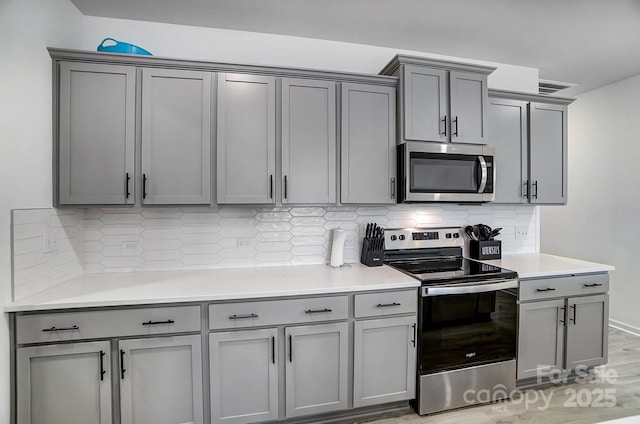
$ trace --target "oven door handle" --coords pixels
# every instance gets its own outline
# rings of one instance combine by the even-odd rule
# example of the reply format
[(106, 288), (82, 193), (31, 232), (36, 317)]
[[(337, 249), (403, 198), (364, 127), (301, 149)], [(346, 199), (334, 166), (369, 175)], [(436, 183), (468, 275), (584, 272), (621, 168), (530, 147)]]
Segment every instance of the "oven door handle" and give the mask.
[(486, 161), (484, 157), (482, 156), (478, 156), (478, 160), (480, 165), (481, 174), (480, 181), (478, 188), (478, 193), (483, 193), (486, 187), (487, 182), (488, 178), (488, 170)]
[(518, 287), (518, 279), (511, 279), (509, 280), (504, 280), (484, 282), (475, 284), (455, 284), (447, 286), (423, 286), (421, 291), (422, 297), (436, 296), (454, 294), (468, 294), (479, 293), (502, 290), (516, 288)]

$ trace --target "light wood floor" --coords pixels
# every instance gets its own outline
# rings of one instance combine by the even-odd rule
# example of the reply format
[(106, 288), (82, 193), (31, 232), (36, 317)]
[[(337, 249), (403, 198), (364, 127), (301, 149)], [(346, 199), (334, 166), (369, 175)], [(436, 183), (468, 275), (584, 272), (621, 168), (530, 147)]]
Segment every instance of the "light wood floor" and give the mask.
[[(618, 330), (609, 328), (609, 363), (604, 367), (596, 367), (598, 373), (615, 371), (618, 375), (614, 384), (610, 378), (600, 377), (600, 381), (553, 385), (523, 391), (524, 401), (529, 397), (530, 405), (523, 401), (509, 401), (466, 408), (428, 416), (418, 416), (413, 410), (387, 414), (373, 418), (366, 418), (342, 422), (341, 424), (365, 423), (370, 424), (488, 424), (493, 423), (508, 424), (512, 423), (525, 424), (589, 424), (633, 416), (638, 416), (630, 423), (640, 423), (640, 337)], [(546, 408), (542, 396), (551, 400)], [(607, 392), (610, 400), (605, 398), (597, 399)], [(537, 394), (539, 400), (533, 403)]]

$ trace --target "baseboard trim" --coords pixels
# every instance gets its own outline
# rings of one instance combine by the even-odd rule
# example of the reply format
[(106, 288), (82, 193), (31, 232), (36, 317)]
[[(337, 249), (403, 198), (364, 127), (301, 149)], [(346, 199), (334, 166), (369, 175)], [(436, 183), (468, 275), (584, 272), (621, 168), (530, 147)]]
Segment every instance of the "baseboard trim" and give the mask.
[(617, 329), (634, 335), (640, 337), (640, 328), (635, 326), (630, 325), (613, 319), (609, 319), (609, 326)]

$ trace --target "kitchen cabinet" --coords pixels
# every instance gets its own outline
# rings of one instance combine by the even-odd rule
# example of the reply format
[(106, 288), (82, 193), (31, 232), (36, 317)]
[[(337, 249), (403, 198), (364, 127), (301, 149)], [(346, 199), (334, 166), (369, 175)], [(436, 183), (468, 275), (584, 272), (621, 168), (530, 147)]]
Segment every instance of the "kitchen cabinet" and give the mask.
[(212, 137), (211, 130), (212, 74), (207, 72), (145, 68), (142, 72), (142, 199), (143, 205), (154, 204), (211, 204), (211, 147)]
[(241, 424), (278, 419), (278, 341), (277, 328), (235, 331), (209, 334), (209, 341), (211, 397), (211, 423), (226, 423)]
[(496, 68), (408, 56), (398, 55), (380, 73), (387, 75), (394, 75), (400, 77), (400, 97), (398, 113), (399, 131), (399, 141), (426, 141), (448, 143), (487, 144), (487, 119), (488, 97), (487, 76)]
[(134, 192), (135, 106), (136, 88), (134, 67), (102, 64), (61, 62), (58, 71), (59, 84), (57, 88), (58, 104), (56, 126), (58, 131), (54, 151), (54, 160), (56, 167), (54, 174), (54, 201), (56, 205), (125, 205), (134, 203)]
[(579, 366), (590, 367), (607, 363), (608, 295), (608, 274), (593, 274), (526, 280), (520, 282), (517, 372), (517, 380), (538, 379), (553, 373), (567, 373)]
[(229, 203), (270, 204), (275, 203), (274, 180), (275, 176), (276, 110), (276, 81), (275, 77), (245, 74), (219, 73), (218, 78), (217, 107), (217, 201), (221, 204)]
[(349, 83), (343, 83), (341, 89), (342, 105), (341, 136), (342, 144), (341, 167), (341, 202), (348, 204), (356, 203), (389, 204), (396, 203), (396, 162), (395, 113), (396, 91), (394, 87)]
[(495, 203), (567, 204), (567, 107), (574, 99), (558, 98), (495, 90), (490, 90), (489, 125), (491, 133), (491, 144), (497, 149), (495, 158), (497, 174)]
[(120, 407), (122, 424), (152, 424), (203, 423), (203, 410), (201, 344), (201, 335), (193, 335), (160, 337), (119, 341), (120, 367)]
[(325, 204), (336, 203), (336, 160), (336, 83), (331, 81), (322, 81), (282, 78), (282, 204)]
[(91, 342), (23, 347), (17, 348), (17, 365), (16, 374), (18, 375), (16, 392), (17, 400), (17, 424), (37, 424), (112, 424), (111, 379), (111, 365), (110, 345), (108, 341)]

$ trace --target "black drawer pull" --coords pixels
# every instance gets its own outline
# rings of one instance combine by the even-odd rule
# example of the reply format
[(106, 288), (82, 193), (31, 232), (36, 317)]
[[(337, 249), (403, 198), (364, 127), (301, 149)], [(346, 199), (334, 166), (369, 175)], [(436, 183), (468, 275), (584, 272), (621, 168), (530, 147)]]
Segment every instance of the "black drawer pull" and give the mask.
[(246, 319), (257, 318), (260, 316), (257, 314), (252, 313), (250, 314), (238, 315), (236, 314), (229, 316), (228, 319), (233, 320), (242, 319)]
[(383, 307), (400, 306), (401, 306), (401, 303), (393, 302), (394, 303), (384, 304), (380, 304), (380, 303), (375, 306), (379, 308)]
[(584, 284), (585, 289), (586, 288), (597, 287), (603, 286), (603, 284), (599, 283), (594, 283), (590, 284)]
[(325, 313), (332, 312), (332, 309), (326, 308), (319, 310), (314, 310), (310, 309), (305, 311), (306, 314), (321, 313)]
[(49, 332), (68, 331), (72, 331), (79, 330), (79, 326), (75, 325), (68, 327), (58, 328), (54, 326), (42, 330), (42, 332)]
[(170, 319), (169, 319), (165, 321), (150, 321), (152, 320), (142, 323), (143, 326), (154, 325), (170, 324), (174, 324), (175, 322), (174, 320)]
[(557, 289), (553, 288), (545, 288), (543, 289), (539, 288), (535, 290), (538, 292), (543, 292), (554, 291)]

